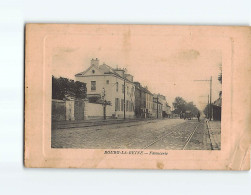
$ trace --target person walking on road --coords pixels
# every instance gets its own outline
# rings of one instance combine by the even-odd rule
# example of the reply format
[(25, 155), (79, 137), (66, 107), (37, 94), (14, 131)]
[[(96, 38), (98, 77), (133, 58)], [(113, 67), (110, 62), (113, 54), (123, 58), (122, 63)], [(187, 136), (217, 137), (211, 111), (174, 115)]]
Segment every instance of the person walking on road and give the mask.
[(197, 114), (198, 122), (200, 122), (200, 114), (199, 110)]

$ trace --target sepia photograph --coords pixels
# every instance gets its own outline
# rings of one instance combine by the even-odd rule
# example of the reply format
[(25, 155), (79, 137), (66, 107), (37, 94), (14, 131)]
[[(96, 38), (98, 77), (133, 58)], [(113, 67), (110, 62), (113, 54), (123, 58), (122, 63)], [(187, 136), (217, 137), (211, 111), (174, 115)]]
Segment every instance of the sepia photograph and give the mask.
[(26, 126), (25, 137), (25, 166), (50, 167), (97, 168), (168, 169), (233, 169), (237, 170), (249, 169), (249, 128), (249, 110), (243, 110), (244, 105), (249, 101), (250, 94), (247, 90), (241, 90), (240, 86), (247, 88), (248, 69), (250, 48), (248, 43), (250, 31), (249, 27), (185, 26), (151, 25), (62, 24), (26, 24), (26, 87), (25, 122)]
[(120, 30), (112, 31), (107, 35), (96, 33), (86, 36), (69, 35), (64, 43), (55, 44), (51, 56), (52, 76), (51, 88), (52, 92), (51, 103), (51, 148), (60, 148), (101, 149), (132, 149), (173, 150), (221, 150), (221, 121), (222, 99), (222, 58), (221, 50), (208, 48), (206, 44), (198, 49), (188, 37), (189, 47), (182, 37), (168, 36), (153, 34), (135, 30), (133, 26)]
[(251, 136), (251, 29), (250, 0), (236, 1), (232, 0), (190, 1), (183, 0), (175, 1), (159, 0), (155, 1), (133, 0), (122, 1), (114, 0), (72, 0), (45, 0), (41, 1), (23, 0), (2, 0), (0, 4), (0, 34), (1, 94), (0, 98), (1, 110), (0, 150), (0, 194), (37, 195), (51, 194), (68, 195), (73, 193), (107, 195), (145, 195), (162, 194), (222, 195), (251, 194), (250, 150)]

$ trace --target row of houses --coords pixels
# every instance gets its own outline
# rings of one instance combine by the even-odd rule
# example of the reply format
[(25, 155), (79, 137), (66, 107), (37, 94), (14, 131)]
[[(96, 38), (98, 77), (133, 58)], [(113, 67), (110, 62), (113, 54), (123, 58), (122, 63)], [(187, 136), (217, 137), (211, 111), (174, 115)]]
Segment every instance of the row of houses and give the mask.
[[(110, 102), (105, 105), (106, 109), (105, 113), (107, 117), (124, 118), (122, 117), (131, 118), (135, 117), (142, 118), (146, 118), (155, 117), (153, 118), (169, 117), (171, 114), (171, 108), (167, 104), (165, 96), (158, 94), (151, 93), (147, 87), (142, 86), (140, 82), (135, 82), (133, 75), (128, 73), (127, 69), (113, 68), (106, 64), (105, 63), (101, 64), (99, 63), (99, 59), (91, 59), (91, 64), (86, 70), (75, 75), (75, 80), (81, 82), (86, 83), (87, 91), (87, 97), (90, 101), (95, 100), (103, 102)], [(97, 115), (101, 115), (98, 112)]]

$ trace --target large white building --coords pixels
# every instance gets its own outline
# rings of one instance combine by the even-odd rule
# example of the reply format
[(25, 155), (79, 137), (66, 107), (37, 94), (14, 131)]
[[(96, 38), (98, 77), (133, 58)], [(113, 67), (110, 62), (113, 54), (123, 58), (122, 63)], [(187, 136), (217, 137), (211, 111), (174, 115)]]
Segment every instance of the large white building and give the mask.
[[(106, 116), (109, 117), (111, 116), (120, 118), (124, 118), (124, 108), (125, 110), (125, 114), (126, 118), (130, 118), (134, 117), (135, 93), (135, 87), (133, 81), (133, 76), (127, 73), (127, 69), (121, 69), (117, 68), (115, 69), (105, 64), (100, 65), (98, 58), (91, 60), (90, 67), (86, 69), (86, 70), (75, 75), (76, 80), (82, 82), (86, 83), (87, 89), (87, 98), (93, 97), (102, 98), (107, 101), (111, 101), (111, 105), (106, 105)], [(125, 91), (125, 99), (124, 96), (124, 89)], [(125, 102), (125, 108), (123, 107)], [(98, 116), (101, 113), (97, 113)]]

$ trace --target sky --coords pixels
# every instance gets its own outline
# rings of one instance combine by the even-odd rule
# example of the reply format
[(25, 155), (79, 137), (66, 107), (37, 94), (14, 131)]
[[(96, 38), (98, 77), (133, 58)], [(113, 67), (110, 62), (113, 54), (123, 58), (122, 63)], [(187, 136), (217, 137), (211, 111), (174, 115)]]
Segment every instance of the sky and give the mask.
[(87, 69), (90, 65), (90, 60), (97, 57), (100, 61), (100, 64), (105, 63), (112, 67), (127, 68), (128, 72), (134, 76), (134, 81), (140, 82), (143, 86), (147, 86), (152, 93), (159, 93), (166, 96), (167, 101), (171, 106), (175, 97), (179, 96), (184, 98), (188, 102), (193, 101), (199, 109), (203, 109), (207, 105), (209, 90), (209, 81), (194, 81), (197, 80), (209, 80), (212, 75), (212, 101), (216, 100), (221, 89), (221, 85), (217, 79), (220, 72), (220, 66), (222, 63), (221, 51), (203, 44), (203, 39), (190, 38), (176, 35), (167, 36), (163, 33), (153, 33), (156, 31), (143, 32), (139, 29), (118, 29), (100, 30), (100, 32), (96, 29), (86, 33), (70, 34), (64, 34), (52, 37), (47, 39), (47, 47), (50, 47), (51, 65), (52, 75), (59, 77), (59, 76), (74, 79), (74, 75)]

